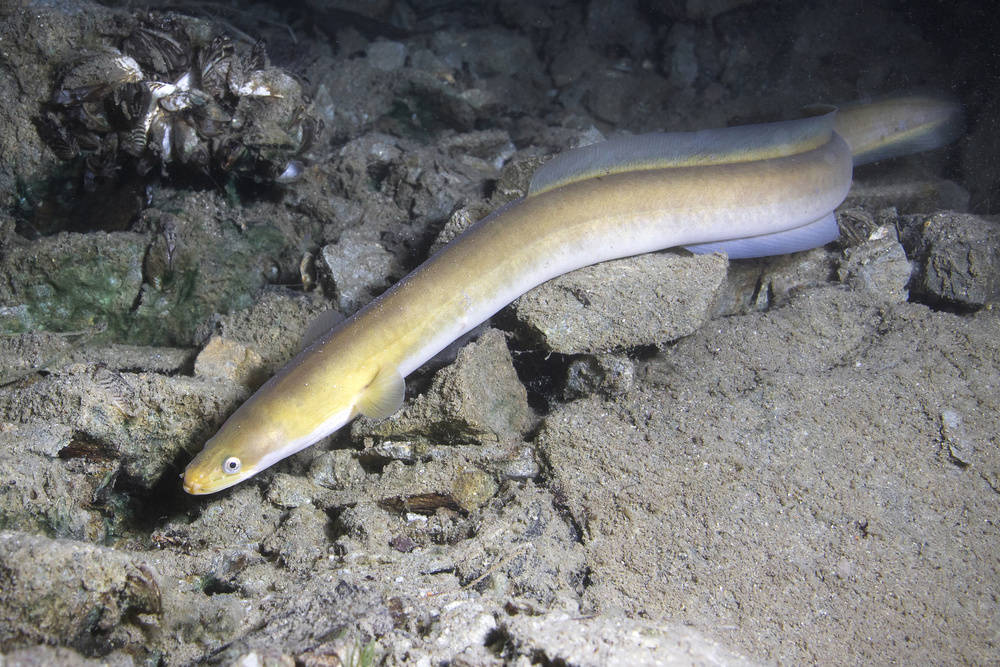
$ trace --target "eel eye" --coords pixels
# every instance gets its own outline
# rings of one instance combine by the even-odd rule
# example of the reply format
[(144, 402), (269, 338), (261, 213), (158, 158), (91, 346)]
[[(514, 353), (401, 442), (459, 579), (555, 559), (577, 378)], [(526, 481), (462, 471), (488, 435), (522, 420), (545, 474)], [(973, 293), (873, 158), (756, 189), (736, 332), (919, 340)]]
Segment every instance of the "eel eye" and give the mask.
[(228, 474), (233, 474), (239, 471), (241, 467), (241, 462), (239, 458), (234, 456), (226, 459), (223, 463), (222, 467), (224, 472)]

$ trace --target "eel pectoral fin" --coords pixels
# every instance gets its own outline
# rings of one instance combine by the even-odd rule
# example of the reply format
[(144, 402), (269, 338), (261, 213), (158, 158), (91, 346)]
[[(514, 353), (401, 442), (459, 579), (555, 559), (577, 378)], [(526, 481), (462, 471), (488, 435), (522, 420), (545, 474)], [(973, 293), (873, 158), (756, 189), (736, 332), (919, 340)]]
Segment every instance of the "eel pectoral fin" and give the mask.
[(383, 419), (389, 417), (401, 407), (405, 397), (405, 382), (398, 370), (391, 368), (381, 368), (364, 390), (357, 404), (357, 410), (365, 416), (374, 419)]
[(835, 215), (832, 212), (824, 217), (802, 226), (781, 232), (708, 243), (683, 246), (688, 250), (696, 254), (706, 254), (714, 252), (726, 252), (730, 259), (739, 259), (768, 256), (796, 252), (821, 246), (838, 238), (839, 230)]

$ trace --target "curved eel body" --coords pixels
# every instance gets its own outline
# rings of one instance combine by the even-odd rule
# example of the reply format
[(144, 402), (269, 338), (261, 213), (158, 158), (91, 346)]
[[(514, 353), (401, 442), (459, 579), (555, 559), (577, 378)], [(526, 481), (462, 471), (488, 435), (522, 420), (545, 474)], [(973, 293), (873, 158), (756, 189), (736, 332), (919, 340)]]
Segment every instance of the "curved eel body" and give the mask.
[(872, 160), (891, 155), (901, 144), (906, 153), (943, 144), (952, 138), (960, 112), (956, 103), (932, 97), (906, 97), (849, 108), (842, 116), (832, 111), (800, 120), (689, 133), (669, 133), (628, 137), (569, 151), (546, 164), (535, 174), (528, 195), (505, 206), (478, 222), (373, 302), (301, 352), (235, 412), (184, 471), (184, 489), (191, 494), (213, 493), (237, 483), (338, 430), (359, 414), (384, 418), (399, 408), (405, 395), (404, 378), (457, 338), (475, 327), (521, 294), (555, 276), (602, 261), (678, 246), (697, 252), (726, 251), (733, 257), (749, 257), (797, 251), (825, 244), (838, 236), (833, 210), (847, 195), (857, 157)]

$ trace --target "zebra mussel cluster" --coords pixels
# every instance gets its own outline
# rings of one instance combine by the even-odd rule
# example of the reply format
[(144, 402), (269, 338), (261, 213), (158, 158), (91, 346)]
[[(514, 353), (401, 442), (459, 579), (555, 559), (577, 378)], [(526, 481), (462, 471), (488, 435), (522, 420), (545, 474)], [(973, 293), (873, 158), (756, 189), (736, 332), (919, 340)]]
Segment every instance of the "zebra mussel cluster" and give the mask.
[(188, 170), (197, 175), (249, 177), (259, 181), (285, 181), (294, 179), (302, 169), (301, 155), (309, 146), (316, 125), (298, 82), (283, 70), (270, 66), (261, 41), (250, 46), (221, 35), (211, 35), (206, 23), (169, 14), (142, 20), (119, 45), (93, 49), (64, 67), (58, 85), (37, 124), (45, 141), (62, 160), (82, 160), (84, 189), (93, 191), (99, 183), (112, 180), (125, 169), (140, 175), (177, 173)]

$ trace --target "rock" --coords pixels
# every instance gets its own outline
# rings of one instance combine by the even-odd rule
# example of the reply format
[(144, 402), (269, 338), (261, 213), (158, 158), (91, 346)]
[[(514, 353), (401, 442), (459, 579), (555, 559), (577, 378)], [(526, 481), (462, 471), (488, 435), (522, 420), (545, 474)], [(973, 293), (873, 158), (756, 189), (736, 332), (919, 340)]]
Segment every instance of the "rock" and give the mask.
[(407, 53), (406, 45), (399, 42), (389, 41), (376, 41), (367, 46), (366, 53), (369, 64), (376, 69), (386, 72), (392, 72), (397, 70), (403, 66), (405, 62)]
[(318, 486), (333, 489), (349, 488), (361, 484), (366, 479), (367, 474), (352, 451), (342, 450), (320, 452), (312, 462), (309, 472), (309, 479)]
[(918, 226), (922, 233), (922, 246), (918, 251), (918, 269), (913, 288), (927, 297), (965, 307), (977, 308), (1000, 298), (1000, 225), (996, 219), (960, 213), (939, 213), (931, 216), (916, 216), (907, 220), (907, 224)]
[(136, 664), (132, 656), (126, 653), (114, 651), (99, 658), (88, 658), (76, 651), (63, 647), (38, 645), (28, 648), (7, 652), (0, 655), (6, 666), (13, 667), (48, 667), (52, 665), (59, 665), (63, 667), (132, 667)]
[(586, 43), (599, 51), (620, 53), (637, 63), (653, 49), (653, 34), (648, 18), (636, 0), (595, 0), (587, 4), (584, 27), (587, 34)]
[(764, 310), (769, 307), (771, 298), (765, 276), (767, 266), (758, 261), (731, 261), (724, 283), (715, 301), (712, 314), (713, 318)]
[(696, 630), (684, 625), (659, 623), (619, 616), (584, 617), (556, 611), (541, 615), (519, 614), (504, 618), (503, 628), (519, 651), (539, 656), (541, 660), (584, 667), (637, 667), (669, 664), (684, 665), (719, 665), (748, 667), (756, 663)]
[(204, 505), (196, 519), (188, 523), (177, 523), (169, 527), (172, 532), (197, 545), (231, 549), (248, 546), (252, 548), (269, 536), (283, 514), (281, 507), (263, 501), (264, 497), (258, 485), (248, 484), (237, 487), (230, 493), (213, 497), (211, 502)]
[(529, 483), (505, 485), (491, 502), (476, 516), (473, 531), (480, 538), (468, 544), (456, 556), (455, 566), (461, 579), (476, 590), (491, 591), (504, 597), (526, 597), (551, 605), (566, 591), (578, 587), (587, 576), (587, 563), (576, 527), (562, 519), (552, 492)]
[(449, 444), (470, 443), (511, 442), (519, 438), (531, 423), (532, 413), (527, 403), (527, 391), (517, 378), (503, 332), (490, 329), (475, 342), (461, 350), (455, 363), (439, 371), (435, 376), (428, 391), (412, 400), (400, 412), (378, 423), (362, 417), (352, 425), (352, 435), (357, 438), (372, 437), (383, 440), (414, 440), (426, 443), (444, 442)]
[[(421, 667), (451, 663), (458, 665), (479, 665), (493, 667), (502, 663), (492, 650), (491, 639), (497, 628), (497, 612), (494, 607), (474, 597), (455, 600), (443, 608), (435, 618), (432, 640), (407, 647), (405, 643), (394, 646), (391, 654), (382, 663), (376, 662), (372, 664), (411, 664)], [(359, 647), (349, 655), (358, 653)]]
[[(996, 504), (996, 448), (974, 450), (976, 476), (946, 462), (951, 453), (941, 442), (986, 442), (995, 437), (996, 396), (981, 390), (995, 385), (998, 367), (997, 314), (991, 311), (963, 318), (910, 303), (886, 304), (866, 292), (829, 287), (806, 291), (775, 310), (718, 320), (643, 365), (633, 392), (609, 399), (594, 395), (557, 407), (547, 416), (534, 441), (581, 532), (590, 570), (583, 600), (608, 616), (625, 610), (633, 619), (654, 608), (665, 618), (683, 616), (693, 629), (712, 635), (722, 622), (747, 628), (739, 649), (761, 655), (750, 636), (768, 627), (818, 653), (871, 635), (871, 619), (879, 618), (886, 646), (918, 636), (925, 622), (896, 612), (895, 596), (909, 597), (922, 608), (954, 610), (955, 589), (985, 605), (992, 599), (993, 561), (969, 554), (968, 567), (942, 569), (937, 555), (960, 540), (978, 554), (993, 554), (997, 540), (990, 523)], [(997, 614), (984, 619), (973, 602), (941, 632), (958, 637), (988, 637)], [(860, 602), (855, 592), (890, 582), (893, 593)], [(938, 411), (942, 405), (961, 414), (961, 433)], [(753, 573), (763, 572), (784, 592), (776, 598), (773, 586), (757, 587)], [(827, 630), (817, 634), (812, 611), (825, 614)], [(628, 568), (620, 568), (623, 542), (637, 546), (625, 550)], [(833, 588), (827, 582), (839, 572), (847, 577)], [(978, 360), (973, 366), (947, 361), (968, 358)], [(960, 446), (955, 453), (968, 458), (970, 449)]]
[(280, 471), (273, 476), (267, 490), (267, 500), (281, 509), (295, 509), (311, 502), (314, 495), (312, 484), (309, 479), (288, 474)]
[(356, 137), (372, 129), (376, 121), (390, 113), (399, 94), (399, 87), (407, 79), (399, 77), (399, 72), (388, 72), (377, 68), (366, 58), (347, 58), (338, 61), (335, 67), (324, 68), (319, 74), (317, 97), (318, 111), (324, 118), (327, 132), (341, 141)]
[(699, 75), (699, 65), (695, 49), (696, 29), (692, 25), (684, 23), (676, 23), (670, 30), (666, 44), (667, 52), (663, 69), (669, 73), (669, 80), (671, 84), (681, 88), (691, 87)]
[(120, 322), (127, 320), (139, 296), (143, 280), (143, 258), (148, 241), (142, 234), (122, 232), (110, 234), (101, 232), (89, 234), (63, 233), (29, 242), (14, 243), (5, 248), (0, 260), (0, 305), (9, 308), (24, 307), (24, 312), (12, 320), (9, 316), (0, 321), (9, 331), (18, 326), (17, 319), (28, 328), (55, 331), (73, 331), (105, 327), (121, 335)]
[(635, 371), (633, 363), (627, 356), (609, 354), (605, 355), (589, 355), (572, 361), (567, 369), (566, 390), (567, 397), (577, 397), (599, 392), (607, 396), (625, 393), (633, 387)]
[(840, 280), (855, 289), (862, 289), (870, 292), (887, 301), (896, 302), (905, 302), (908, 297), (907, 285), (910, 279), (912, 268), (903, 247), (899, 242), (894, 227), (882, 226), (872, 232), (867, 241), (857, 246), (850, 247), (845, 250), (845, 258), (840, 264), (838, 271)]
[(143, 371), (171, 375), (179, 374), (190, 368), (194, 352), (186, 348), (178, 348), (143, 346), (120, 344), (112, 344), (95, 348), (88, 346), (71, 352), (67, 358), (73, 362), (100, 364), (111, 370), (126, 371)]
[(764, 262), (754, 305), (754, 309), (760, 310), (785, 304), (798, 293), (827, 284), (835, 277), (836, 255), (822, 248), (816, 248), (807, 251), (769, 258)]
[(28, 377), (39, 371), (64, 365), (79, 345), (90, 340), (95, 335), (91, 332), (82, 332), (75, 336), (67, 336), (41, 331), (36, 331), (15, 335), (0, 335), (0, 375), (0, 387), (7, 385), (19, 379)]
[(330, 544), (327, 537), (327, 527), (330, 520), (326, 513), (309, 504), (304, 504), (291, 509), (283, 519), (275, 532), (265, 538), (261, 545), (261, 550), (265, 555), (278, 557), (284, 566), (292, 569), (307, 570), (319, 559), (325, 557)]
[(551, 351), (566, 354), (598, 353), (645, 345), (663, 344), (696, 331), (710, 317), (713, 304), (726, 276), (727, 260), (721, 255), (682, 256), (669, 253), (651, 253), (644, 255), (590, 266), (556, 278), (530, 291), (514, 302), (516, 317), (541, 344)]
[(184, 376), (168, 377), (145, 373), (116, 373), (97, 367), (78, 364), (49, 374), (23, 388), (18, 383), (0, 388), (0, 420), (24, 423), (53, 422), (73, 425), (76, 437), (85, 444), (80, 455), (120, 461), (123, 479), (140, 488), (151, 489), (167, 471), (173, 472), (176, 459), (185, 451), (199, 449), (214, 423), (218, 424), (247, 394), (246, 387), (224, 382), (199, 380)]
[(156, 344), (192, 344), (197, 338), (195, 334), (214, 318), (252, 306), (259, 291), (269, 283), (299, 281), (302, 250), (319, 231), (320, 222), (296, 215), (273, 202), (249, 201), (236, 208), (230, 206), (221, 193), (210, 191), (187, 193), (170, 191), (143, 212), (135, 227), (149, 233), (150, 241), (142, 266), (145, 281), (129, 332), (133, 340), (144, 340)]
[(138, 616), (163, 613), (160, 578), (155, 568), (142, 557), (83, 543), (48, 539), (10, 531), (0, 531), (0, 628), (0, 646), (12, 646), (16, 643), (49, 643), (56, 639), (62, 644), (91, 655), (107, 653), (114, 647), (133, 642), (140, 629), (136, 623)]
[(429, 255), (433, 255), (476, 222), (490, 214), (492, 209), (487, 202), (480, 202), (469, 206), (463, 207), (458, 209), (450, 215), (447, 221), (440, 231), (429, 251)]
[(438, 144), (439, 148), (452, 158), (458, 160), (466, 169), (466, 174), (474, 178), (494, 178), (501, 173), (507, 163), (517, 150), (507, 132), (494, 129), (462, 133), (443, 138)]
[[(301, 257), (287, 241), (307, 234), (308, 221), (295, 230), (291, 217), (270, 203), (258, 202), (234, 213), (219, 194), (201, 192), (184, 197), (177, 193), (166, 193), (155, 208), (147, 208), (133, 228), (143, 232), (60, 234), (31, 241), (20, 240), (5, 247), (0, 263), (0, 322), (9, 331), (19, 326), (57, 331), (106, 330), (110, 336), (135, 344), (186, 345), (193, 341), (195, 330), (217, 312), (226, 312), (251, 305), (253, 293), (267, 281), (280, 279), (282, 262), (297, 266)], [(241, 216), (259, 214), (273, 223), (248, 225)], [(221, 221), (232, 216), (237, 217), (237, 225)]]
[(432, 50), (450, 67), (459, 71), (465, 69), (477, 78), (488, 79), (499, 76), (511, 77), (540, 84), (544, 77), (541, 64), (530, 40), (521, 34), (498, 28), (487, 28), (478, 30), (463, 31), (441, 30), (434, 33), (430, 40)]
[(101, 542), (120, 526), (125, 517), (115, 509), (122, 509), (122, 495), (113, 491), (112, 486), (120, 466), (114, 458), (96, 449), (88, 449), (88, 443), (74, 437), (74, 428), (51, 422), (44, 424), (0, 424), (0, 467), (4, 472), (4, 482), (0, 487), (0, 524), (6, 528), (40, 533), (50, 536)]
[(950, 458), (958, 465), (962, 467), (971, 465), (975, 460), (976, 447), (966, 434), (961, 414), (957, 411), (952, 409), (945, 409), (940, 413), (941, 427), (941, 432), (946, 444)]
[(263, 359), (253, 349), (234, 341), (217, 336), (213, 336), (198, 355), (195, 361), (194, 371), (196, 376), (225, 380), (251, 387), (257, 387), (268, 378), (263, 372)]
[(599, 67), (603, 59), (598, 53), (585, 44), (577, 42), (556, 54), (550, 67), (553, 82), (559, 89), (576, 82), (590, 73), (595, 67)]
[(525, 480), (532, 479), (538, 476), (540, 472), (540, 467), (535, 457), (535, 450), (530, 445), (523, 445), (510, 452), (504, 461), (496, 468), (496, 472), (501, 478), (515, 480)]
[[(611, 68), (600, 71), (600, 80), (594, 81), (584, 98), (588, 110), (595, 118), (615, 126), (629, 127), (646, 120), (645, 110), (656, 104), (655, 100), (662, 99), (670, 94), (671, 87), (664, 78), (652, 71), (641, 71), (626, 73)], [(640, 86), (633, 88), (636, 76), (643, 81)], [(634, 99), (638, 95), (641, 99)]]
[[(505, 162), (502, 167), (493, 193), (488, 201), (479, 200), (457, 209), (450, 214), (447, 221), (438, 233), (427, 254), (432, 255), (471, 226), (505, 204), (523, 196), (527, 192), (533, 172), (545, 161), (541, 157), (537, 157), (518, 158)], [(506, 148), (502, 147), (500, 152), (494, 154), (494, 161), (505, 160)]]
[(352, 314), (368, 303), (389, 286), (388, 277), (401, 270), (394, 256), (383, 247), (379, 241), (370, 238), (365, 228), (353, 228), (345, 231), (337, 243), (324, 246), (320, 252), (318, 265), (320, 272), (320, 279), (331, 294), (335, 295), (337, 308), (346, 314)]
[(792, 254), (756, 259), (731, 261), (726, 280), (713, 308), (713, 318), (765, 310), (783, 305), (803, 291), (828, 284), (835, 279), (838, 253), (824, 248), (817, 248)]
[(278, 287), (267, 287), (259, 292), (251, 305), (214, 318), (210, 323), (199, 330), (199, 336), (205, 339), (216, 337), (229, 342), (227, 346), (236, 357), (240, 356), (240, 346), (246, 348), (248, 360), (261, 359), (260, 373), (265, 379), (275, 372), (308, 344), (313, 325), (336, 322), (337, 316), (330, 308), (329, 303), (317, 294), (305, 294)]

